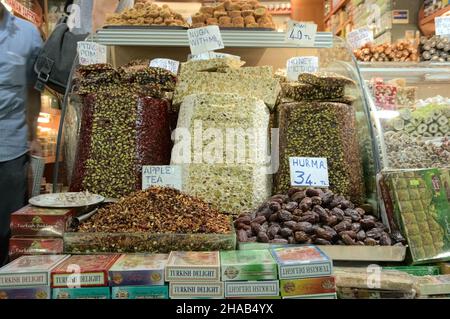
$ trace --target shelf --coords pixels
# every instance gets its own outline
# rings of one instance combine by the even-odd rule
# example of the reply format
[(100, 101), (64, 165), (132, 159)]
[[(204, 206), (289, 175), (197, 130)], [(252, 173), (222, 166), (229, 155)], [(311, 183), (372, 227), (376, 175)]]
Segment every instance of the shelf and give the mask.
[(272, 15), (289, 15), (293, 12), (289, 9), (288, 10), (284, 10), (270, 11), (268, 12)]
[[(188, 47), (189, 44), (186, 30), (150, 29), (125, 29), (104, 29), (100, 30), (93, 36), (93, 40), (104, 45), (129, 46), (180, 47)], [(285, 32), (272, 31), (236, 30), (222, 30), (221, 33), (225, 48), (229, 47), (254, 48), (299, 48), (296, 45), (285, 43)], [(316, 39), (314, 47), (321, 48), (328, 48), (333, 46), (333, 34), (328, 32), (317, 32)]]
[(420, 20), (419, 23), (420, 25), (424, 25), (430, 23), (434, 23), (434, 19), (437, 17), (441, 16), (448, 12), (450, 12), (450, 5), (447, 5), (447, 6), (428, 16)]
[(13, 12), (20, 17), (27, 20), (31, 22), (37, 26), (40, 26), (42, 23), (42, 19), (38, 14), (22, 5), (21, 3), (16, 0), (5, 0), (5, 3), (12, 8)]
[(326, 22), (327, 21), (335, 14), (349, 2), (349, 0), (343, 0), (334, 8), (333, 6), (331, 12), (326, 16), (324, 21)]

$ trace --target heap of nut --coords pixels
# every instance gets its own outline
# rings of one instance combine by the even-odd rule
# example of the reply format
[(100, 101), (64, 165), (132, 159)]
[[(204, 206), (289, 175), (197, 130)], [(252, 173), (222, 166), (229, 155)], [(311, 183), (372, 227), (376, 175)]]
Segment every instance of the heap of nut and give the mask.
[(285, 194), (274, 195), (254, 212), (241, 214), (235, 221), (239, 242), (257, 242), (283, 244), (307, 244), (330, 245), (368, 245), (372, 246), (379, 245), (403, 245), (404, 239), (398, 234), (394, 236), (388, 233), (388, 228), (381, 222), (360, 207), (356, 207), (352, 202), (328, 190), (314, 189), (309, 188), (305, 190), (293, 188)]
[(412, 43), (408, 41), (400, 41), (394, 44), (390, 44), (374, 45), (369, 43), (358, 49), (354, 51), (354, 55), (359, 61), (368, 62), (386, 62), (390, 61), (399, 62), (414, 62), (419, 61), (419, 56), (417, 46)]
[(159, 7), (158, 5), (148, 2), (140, 2), (135, 4), (135, 6), (120, 13), (113, 14), (108, 17), (106, 21), (106, 25), (134, 25), (157, 26), (176, 26), (187, 27), (187, 24), (181, 14), (175, 12), (166, 5)]
[(420, 43), (421, 61), (432, 61), (443, 62), (450, 61), (450, 41), (447, 37), (435, 36), (429, 37), (431, 38), (423, 37), (420, 39)]
[(265, 6), (261, 4), (257, 1), (228, 0), (212, 6), (203, 6), (198, 13), (192, 16), (192, 28), (202, 27), (208, 25), (217, 25), (224, 28), (265, 28), (274, 29), (275, 27), (272, 17)]

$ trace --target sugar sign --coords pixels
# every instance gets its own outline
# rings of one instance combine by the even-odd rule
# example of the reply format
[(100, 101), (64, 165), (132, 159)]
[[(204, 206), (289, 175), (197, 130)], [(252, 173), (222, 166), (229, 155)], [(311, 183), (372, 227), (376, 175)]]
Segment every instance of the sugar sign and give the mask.
[(169, 59), (157, 58), (158, 59), (153, 59), (150, 63), (150, 67), (157, 67), (165, 69), (175, 74), (175, 75), (178, 73), (179, 63), (180, 65), (179, 61)]
[(368, 28), (361, 28), (353, 31), (348, 34), (347, 39), (352, 49), (357, 49), (365, 45), (366, 44), (374, 41), (373, 31), (372, 31)]
[(188, 36), (191, 52), (194, 55), (209, 51), (212, 51), (225, 48), (224, 47), (219, 27), (215, 25), (210, 26), (191, 29), (187, 30)]
[(317, 72), (319, 65), (319, 61), (318, 57), (314, 56), (305, 56), (303, 57), (293, 57), (287, 61), (287, 77), (289, 81), (297, 81), (300, 73), (309, 72)]
[(312, 23), (308, 23), (296, 22), (291, 20), (289, 21), (285, 39), (285, 43), (290, 43), (305, 47), (314, 47), (315, 41), (317, 30), (317, 25)]
[(106, 63), (107, 61), (107, 47), (94, 42), (81, 41), (77, 43), (77, 50), (79, 57), (79, 61), (81, 65), (86, 65)]
[(142, 189), (144, 190), (150, 187), (155, 186), (171, 187), (176, 189), (181, 190), (182, 186), (181, 175), (181, 167), (172, 165), (170, 166), (143, 166), (142, 171)]
[(318, 187), (329, 187), (329, 180), (327, 158), (298, 157), (289, 157), (290, 168), (291, 186)]

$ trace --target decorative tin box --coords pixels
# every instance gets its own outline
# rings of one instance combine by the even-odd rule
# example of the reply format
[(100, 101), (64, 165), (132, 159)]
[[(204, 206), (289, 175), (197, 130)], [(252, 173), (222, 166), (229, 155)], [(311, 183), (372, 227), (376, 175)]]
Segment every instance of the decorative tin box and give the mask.
[(7, 299), (50, 299), (50, 286), (37, 286), (33, 287), (25, 288), (26, 287), (18, 288), (0, 288), (0, 300)]
[(130, 287), (132, 286), (125, 287), (127, 286), (119, 287), (112, 287), (112, 299), (169, 299), (169, 288), (165, 285), (160, 286), (138, 286)]
[(170, 282), (170, 286), (169, 295), (171, 299), (223, 299), (224, 295), (224, 286), (223, 282)]
[(269, 250), (244, 250), (240, 251), (224, 251), (220, 252), (221, 262), (222, 281), (243, 281), (266, 280), (276, 280), (278, 277), (277, 264), (273, 258)]
[(14, 260), (22, 256), (27, 255), (38, 255), (59, 254), (63, 254), (63, 240), (60, 238), (26, 238), (12, 237), (9, 242), (9, 254), (10, 260)]
[(111, 299), (110, 287), (95, 287), (93, 288), (56, 288), (52, 290), (52, 299)]
[(219, 252), (177, 252), (175, 251), (170, 253), (168, 262), (166, 268), (165, 278), (167, 282), (178, 281), (185, 281), (189, 282), (198, 281), (220, 281), (220, 267)]
[(279, 288), (280, 284), (278, 280), (274, 280), (270, 281), (259, 281), (225, 282), (225, 298), (244, 297), (275, 297), (279, 296), (280, 292)]
[(334, 277), (330, 276), (331, 277), (324, 277), (310, 278), (287, 280), (280, 280), (280, 291), (282, 297), (293, 296), (311, 295), (324, 294), (332, 294), (336, 292), (336, 288), (335, 281)]

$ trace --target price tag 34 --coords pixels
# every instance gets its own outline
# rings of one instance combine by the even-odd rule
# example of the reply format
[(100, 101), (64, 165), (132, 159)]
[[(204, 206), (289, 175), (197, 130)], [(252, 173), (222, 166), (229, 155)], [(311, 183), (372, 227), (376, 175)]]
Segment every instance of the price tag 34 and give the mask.
[(317, 25), (312, 23), (295, 22), (291, 20), (288, 24), (286, 35), (285, 42), (295, 44), (302, 47), (313, 47), (315, 43), (315, 40), (317, 32)]
[(287, 77), (289, 81), (297, 81), (300, 73), (309, 72), (314, 73), (312, 72), (317, 72), (319, 65), (319, 61), (318, 57), (314, 56), (305, 56), (303, 57), (294, 57), (288, 60), (286, 68), (287, 68)]
[(203, 27), (192, 29), (187, 30), (188, 36), (191, 52), (193, 55), (200, 54), (205, 52), (212, 51), (225, 48), (224, 47), (219, 27), (215, 25), (211, 26)]
[(290, 168), (291, 186), (318, 187), (329, 187), (329, 180), (327, 158), (296, 157), (290, 157), (289, 161), (290, 163)]

